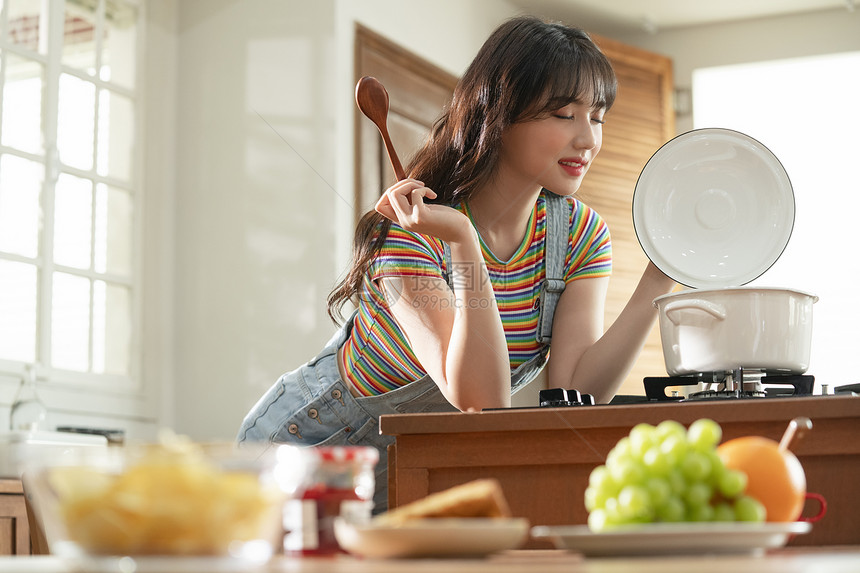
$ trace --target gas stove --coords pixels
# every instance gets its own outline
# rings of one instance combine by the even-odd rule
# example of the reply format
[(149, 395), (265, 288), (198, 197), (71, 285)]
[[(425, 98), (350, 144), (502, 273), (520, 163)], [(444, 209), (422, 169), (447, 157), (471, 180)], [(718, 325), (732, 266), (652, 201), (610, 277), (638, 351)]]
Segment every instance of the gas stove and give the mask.
[[(684, 376), (646, 377), (643, 381), (647, 399), (652, 401), (752, 399), (795, 396), (809, 396), (813, 394), (814, 376), (803, 374), (770, 373), (759, 370), (738, 369), (730, 372), (721, 372)], [(686, 396), (678, 390), (673, 390), (671, 394), (666, 393), (668, 388), (695, 386), (696, 390), (687, 389)]]
[[(686, 403), (690, 402), (769, 399), (813, 396), (814, 375), (778, 373), (746, 369), (739, 369), (731, 372), (708, 373), (677, 376), (645, 377), (643, 380), (645, 395), (616, 395), (609, 405), (625, 405), (667, 403)], [(539, 407), (571, 407), (596, 405), (591, 395), (563, 388), (551, 388), (539, 392)], [(824, 395), (860, 395), (860, 384), (848, 384), (830, 389), (824, 388)]]

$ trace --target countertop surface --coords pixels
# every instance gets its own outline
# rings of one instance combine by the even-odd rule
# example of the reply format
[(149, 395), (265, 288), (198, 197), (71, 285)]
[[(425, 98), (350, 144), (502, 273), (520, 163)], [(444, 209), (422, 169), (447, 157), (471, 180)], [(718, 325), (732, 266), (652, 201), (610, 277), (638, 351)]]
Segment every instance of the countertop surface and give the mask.
[[(661, 402), (552, 408), (514, 408), (465, 413), (460, 412), (397, 414), (384, 415), (380, 419), (380, 433), (391, 435), (449, 434), (467, 432), (513, 432), (618, 426), (629, 426), (631, 419), (656, 424), (665, 419), (674, 419), (686, 424), (703, 417), (715, 418), (722, 423), (755, 423), (778, 420), (782, 428), (776, 439), (780, 437), (787, 421), (797, 416), (806, 416), (814, 421), (841, 418), (853, 418), (860, 415), (860, 395), (828, 395), (762, 399), (732, 400), (706, 400), (683, 402)], [(807, 443), (806, 439), (797, 445), (804, 448)], [(814, 438), (817, 432), (811, 432), (809, 437)]]
[(625, 558), (586, 558), (577, 553), (558, 550), (522, 550), (505, 552), (480, 559), (437, 559), (381, 560), (359, 559), (344, 555), (330, 558), (278, 558), (264, 566), (244, 568), (228, 562), (174, 559), (161, 561), (157, 566), (118, 560), (107, 560), (94, 567), (78, 566), (53, 556), (21, 557), (0, 557), (0, 571), (20, 573), (100, 573), (104, 572), (129, 573), (217, 573), (221, 572), (304, 573), (423, 573), (443, 571), (447, 573), (663, 573), (739, 573), (743, 572), (770, 573), (853, 573), (860, 571), (860, 546), (847, 547), (797, 548), (782, 549), (759, 555), (714, 555)]

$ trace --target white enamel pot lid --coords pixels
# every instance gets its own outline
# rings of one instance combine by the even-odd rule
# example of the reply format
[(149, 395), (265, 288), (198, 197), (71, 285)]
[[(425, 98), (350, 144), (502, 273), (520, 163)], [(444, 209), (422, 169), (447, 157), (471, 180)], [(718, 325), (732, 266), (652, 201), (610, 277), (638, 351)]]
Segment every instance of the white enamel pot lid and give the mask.
[(794, 226), (795, 208), (794, 193), (787, 173), (775, 155), (760, 142), (740, 132), (719, 128), (694, 130), (675, 137), (660, 148), (650, 159), (640, 174), (633, 196), (633, 223), (638, 240), (648, 258), (664, 273), (682, 285), (694, 288), (716, 288), (743, 285), (759, 277), (778, 260), (788, 243)]

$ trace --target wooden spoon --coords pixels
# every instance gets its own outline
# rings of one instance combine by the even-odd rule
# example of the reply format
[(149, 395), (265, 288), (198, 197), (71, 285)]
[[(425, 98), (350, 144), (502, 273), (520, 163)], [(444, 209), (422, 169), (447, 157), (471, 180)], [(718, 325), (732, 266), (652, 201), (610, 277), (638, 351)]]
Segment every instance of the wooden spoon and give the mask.
[(406, 178), (404, 171), (395, 151), (387, 129), (387, 118), (389, 107), (389, 96), (383, 85), (375, 77), (365, 76), (360, 79), (356, 86), (355, 98), (359, 108), (377, 127), (382, 137), (395, 174), (398, 180), (402, 180)]

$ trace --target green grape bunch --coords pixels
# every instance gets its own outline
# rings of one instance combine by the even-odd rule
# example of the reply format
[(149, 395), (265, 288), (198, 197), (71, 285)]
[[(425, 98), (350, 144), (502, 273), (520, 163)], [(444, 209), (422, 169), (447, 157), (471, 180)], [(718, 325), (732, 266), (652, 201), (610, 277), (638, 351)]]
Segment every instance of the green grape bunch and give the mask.
[(722, 436), (722, 429), (714, 420), (703, 418), (692, 423), (688, 429), (675, 420), (666, 420), (655, 426), (644, 423), (637, 424), (609, 453), (604, 464), (597, 467), (591, 472), (584, 496), (589, 528), (597, 533), (617, 526), (659, 522), (697, 522), (730, 521), (763, 522), (766, 516), (765, 508), (758, 500), (745, 494), (748, 476), (743, 472), (726, 468), (716, 451)]

